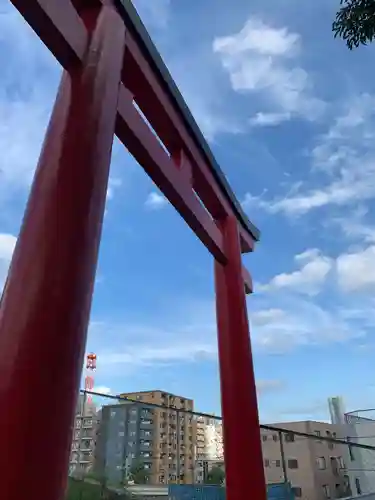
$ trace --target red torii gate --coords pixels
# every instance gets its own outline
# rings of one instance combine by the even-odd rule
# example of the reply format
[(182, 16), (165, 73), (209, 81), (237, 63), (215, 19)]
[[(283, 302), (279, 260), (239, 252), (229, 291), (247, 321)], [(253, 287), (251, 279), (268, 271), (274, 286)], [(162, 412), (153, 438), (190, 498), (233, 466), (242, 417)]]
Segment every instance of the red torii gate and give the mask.
[[(65, 493), (74, 414), (78, 394), (104, 210), (113, 137), (115, 133), (214, 256), (220, 370), (228, 500), (243, 500), (245, 495), (257, 500), (265, 500), (266, 496), (254, 375), (244, 289), (251, 292), (251, 277), (241, 264), (241, 253), (251, 251), (260, 233), (246, 217), (230, 189), (208, 146), (129, 0), (11, 0), (15, 6), (64, 68), (61, 84), (45, 139), (0, 307), (0, 450), (1, 496), (4, 500), (61, 500)], [(150, 129), (138, 110), (144, 114), (154, 130)]]

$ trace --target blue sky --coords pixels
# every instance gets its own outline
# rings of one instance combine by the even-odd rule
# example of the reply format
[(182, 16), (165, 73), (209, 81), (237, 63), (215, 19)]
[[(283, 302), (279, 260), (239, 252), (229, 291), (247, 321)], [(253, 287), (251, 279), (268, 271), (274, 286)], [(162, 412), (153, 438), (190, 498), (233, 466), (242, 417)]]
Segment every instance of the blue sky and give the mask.
[[(326, 398), (331, 395), (343, 395), (348, 409), (374, 407), (373, 357), (375, 350), (374, 330), (375, 250), (375, 77), (373, 70), (374, 46), (349, 52), (341, 41), (333, 40), (330, 27), (338, 2), (285, 0), (223, 1), (137, 0), (136, 6), (246, 212), (262, 231), (262, 238), (254, 253), (243, 258), (257, 286), (248, 303), (261, 415), (264, 422), (298, 419), (327, 419)], [(98, 353), (97, 386), (115, 393), (157, 388), (194, 398), (196, 410), (220, 413), (220, 401), (215, 333), (213, 263), (210, 255), (117, 140), (114, 144), (104, 228), (87, 348)], [(8, 1), (0, 0), (0, 219), (0, 284), (4, 281), (21, 222), (26, 200), (60, 75), (60, 68)]]

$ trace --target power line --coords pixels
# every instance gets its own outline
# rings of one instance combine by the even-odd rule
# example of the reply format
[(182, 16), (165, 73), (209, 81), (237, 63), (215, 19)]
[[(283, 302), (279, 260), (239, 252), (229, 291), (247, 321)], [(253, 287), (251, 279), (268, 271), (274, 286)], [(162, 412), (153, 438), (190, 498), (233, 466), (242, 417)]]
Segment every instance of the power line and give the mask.
[[(80, 390), (81, 393), (86, 393), (91, 395), (105, 398), (115, 400), (118, 402), (124, 401), (126, 402), (140, 404), (146, 407), (161, 409), (164, 411), (174, 411), (194, 416), (218, 420), (222, 421), (222, 417), (220, 416), (183, 409), (179, 409), (169, 406), (167, 407), (160, 404), (146, 402), (120, 395), (110, 395), (89, 391)], [(357, 448), (367, 449), (375, 451), (375, 446), (373, 446), (361, 443), (354, 443), (349, 441), (350, 437), (346, 439), (341, 439), (325, 436), (319, 436), (299, 431), (278, 427), (268, 425), (260, 424), (260, 429), (271, 431), (276, 433), (291, 434), (309, 439), (313, 439), (317, 441), (322, 441), (344, 445)]]

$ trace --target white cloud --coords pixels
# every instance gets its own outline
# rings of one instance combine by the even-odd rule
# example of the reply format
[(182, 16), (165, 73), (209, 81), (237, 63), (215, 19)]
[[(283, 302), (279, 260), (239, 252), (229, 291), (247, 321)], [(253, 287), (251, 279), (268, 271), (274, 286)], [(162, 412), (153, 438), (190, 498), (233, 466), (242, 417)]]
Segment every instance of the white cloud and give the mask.
[(153, 210), (158, 210), (164, 207), (167, 203), (167, 199), (162, 195), (156, 192), (150, 192), (145, 202), (145, 205), (148, 209)]
[(290, 216), (296, 216), (304, 214), (312, 210), (329, 206), (336, 206), (343, 207), (375, 198), (375, 96), (363, 94), (352, 99), (340, 114), (336, 117), (326, 133), (320, 136), (316, 145), (311, 152), (311, 177), (308, 183), (297, 182), (295, 186), (283, 197), (277, 197), (273, 199), (267, 199), (263, 196), (259, 197), (248, 195), (245, 199), (246, 207), (257, 206), (271, 213), (276, 213), (280, 212)]
[[(117, 323), (101, 322), (91, 324), (88, 349), (97, 353), (100, 364), (100, 376), (121, 376), (132, 373), (185, 364), (195, 364), (203, 361), (217, 363), (217, 330), (213, 302), (192, 300), (180, 302), (178, 298), (168, 300), (168, 308), (158, 307), (158, 311), (147, 315), (147, 319), (141, 318), (137, 321), (121, 320)], [(330, 309), (320, 305), (314, 297), (305, 298), (286, 289), (280, 294), (256, 294), (248, 299), (251, 340), (254, 352), (277, 353), (288, 351), (302, 346), (341, 342), (365, 337), (367, 331), (375, 326), (375, 314), (369, 315), (372, 305), (351, 301)], [(260, 383), (261, 390), (268, 390)], [(267, 381), (269, 391), (271, 383)]]
[(108, 386), (104, 386), (98, 385), (100, 386), (95, 386), (93, 390), (94, 392), (99, 393), (105, 395), (110, 395), (112, 391), (111, 388), (107, 387)]
[[(293, 62), (300, 51), (300, 38), (298, 34), (289, 32), (287, 28), (275, 28), (266, 24), (261, 20), (252, 16), (238, 33), (228, 36), (216, 38), (213, 43), (213, 49), (220, 57), (223, 67), (229, 74), (232, 87), (237, 92), (252, 92), (263, 93), (272, 107), (271, 115), (278, 116), (278, 119), (289, 119), (291, 114), (301, 116), (310, 120), (316, 119), (324, 109), (324, 103), (312, 96), (312, 82), (307, 72)], [(268, 120), (264, 123), (258, 119), (257, 125), (269, 125)]]
[(301, 296), (284, 292), (282, 296), (273, 296), (272, 302), (278, 304), (277, 308), (267, 308), (269, 301), (264, 302), (265, 308), (256, 310), (250, 314), (250, 320), (251, 326), (250, 331), (253, 344), (259, 350), (270, 353), (279, 353), (309, 345), (320, 345), (328, 343), (344, 342), (351, 339), (362, 338), (366, 335), (368, 325), (362, 324), (362, 319), (366, 319), (367, 309), (360, 312), (360, 317), (355, 318), (355, 326), (352, 322), (353, 318), (345, 316), (346, 307), (342, 306), (331, 310), (322, 306), (310, 298), (306, 299)]
[(6, 234), (2, 233), (4, 234), (0, 234), (0, 259), (4, 259), (5, 260), (10, 261), (11, 258), (14, 250), (17, 239), (16, 237), (10, 234)]
[(278, 125), (284, 121), (287, 121), (291, 119), (291, 113), (268, 113), (258, 112), (254, 117), (249, 120), (250, 125), (255, 127), (264, 126), (274, 126)]
[(344, 214), (347, 216), (335, 217), (328, 220), (326, 224), (328, 226), (337, 226), (347, 239), (356, 241), (357, 240), (361, 242), (361, 244), (375, 243), (375, 226), (365, 220), (365, 219), (368, 214), (368, 210), (363, 207), (360, 207), (355, 210), (351, 210), (349, 214)]
[(51, 107), (54, 100), (54, 95), (60, 70), (59, 66), (47, 49), (26, 23), (11, 3), (2, 1), (0, 16), (0, 47), (3, 55), (2, 62), (2, 71), (0, 85), (0, 146), (2, 153), (0, 160), (0, 202), (3, 203), (18, 190), (26, 190), (30, 185), (38, 158)]
[(16, 237), (10, 234), (0, 233), (0, 296), (5, 283), (10, 263), (13, 253), (17, 239)]
[(295, 256), (296, 263), (301, 266), (299, 269), (290, 273), (282, 273), (272, 278), (269, 283), (258, 287), (259, 291), (269, 291), (282, 289), (286, 288), (297, 292), (309, 295), (314, 295), (318, 293), (326, 280), (332, 268), (333, 261), (328, 257), (321, 254), (319, 250), (315, 249), (310, 249), (300, 254)]
[(216, 356), (216, 349), (214, 345), (210, 343), (194, 343), (176, 342), (171, 345), (162, 345), (158, 347), (154, 345), (140, 344), (133, 344), (130, 349), (125, 351), (114, 353), (103, 353), (100, 360), (102, 365), (106, 364), (113, 365), (140, 366), (151, 366), (182, 362), (194, 362), (205, 359), (211, 359)]
[[(293, 258), (300, 269), (287, 273), (281, 273), (275, 276), (267, 284), (260, 284), (255, 287), (255, 291), (264, 292), (275, 292), (281, 290), (286, 290), (290, 292), (312, 296), (316, 295), (321, 292), (331, 276), (331, 284), (337, 286), (341, 291), (348, 292), (375, 290), (375, 244), (339, 254), (335, 259), (325, 256), (317, 249), (309, 249)], [(262, 312), (263, 316), (257, 317), (256, 321), (261, 325), (263, 320), (267, 323), (271, 316), (273, 320), (283, 319), (283, 311), (274, 307)]]
[(339, 286), (346, 292), (350, 292), (372, 288), (373, 289), (375, 285), (375, 246), (370, 246), (365, 249), (357, 252), (342, 254), (337, 259), (337, 274)]
[(298, 34), (288, 32), (287, 28), (276, 29), (269, 26), (264, 23), (259, 19), (254, 18), (250, 18), (246, 23), (240, 32), (235, 35), (217, 38), (214, 43), (214, 50), (226, 54), (234, 56), (249, 51), (254, 51), (260, 54), (270, 56), (291, 56), (299, 51), (300, 38)]
[(119, 178), (114, 177), (110, 176), (109, 178), (107, 190), (107, 200), (109, 200), (113, 199), (115, 191), (118, 189), (122, 186), (122, 180)]

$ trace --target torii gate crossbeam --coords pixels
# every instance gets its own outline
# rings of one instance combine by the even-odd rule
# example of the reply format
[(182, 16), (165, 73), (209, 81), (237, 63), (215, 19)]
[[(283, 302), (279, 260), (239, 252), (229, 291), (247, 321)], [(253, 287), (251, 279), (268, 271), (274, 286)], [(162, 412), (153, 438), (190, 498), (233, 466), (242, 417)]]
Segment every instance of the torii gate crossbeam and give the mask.
[(61, 500), (65, 493), (74, 414), (81, 375), (103, 217), (113, 138), (115, 134), (158, 186), (214, 257), (219, 356), (224, 434), (227, 500), (242, 500), (248, 486), (244, 471), (251, 473), (251, 498), (265, 500), (266, 496), (255, 383), (244, 291), (252, 290), (251, 278), (241, 261), (241, 253), (252, 251), (260, 233), (246, 217), (211, 153), (208, 146), (129, 0), (12, 0), (14, 5), (64, 68), (62, 79), (40, 157), (0, 307), (0, 374), (1, 496), (7, 500), (38, 499)]

